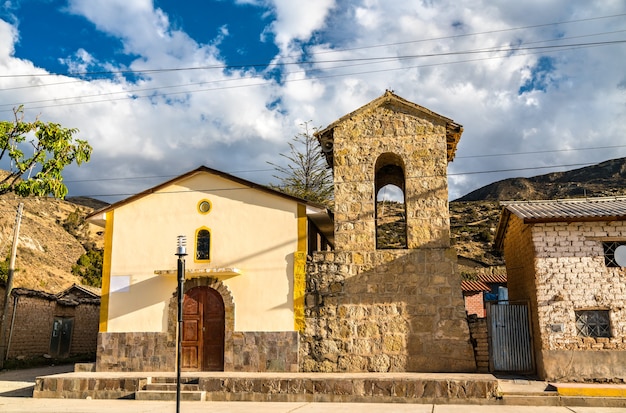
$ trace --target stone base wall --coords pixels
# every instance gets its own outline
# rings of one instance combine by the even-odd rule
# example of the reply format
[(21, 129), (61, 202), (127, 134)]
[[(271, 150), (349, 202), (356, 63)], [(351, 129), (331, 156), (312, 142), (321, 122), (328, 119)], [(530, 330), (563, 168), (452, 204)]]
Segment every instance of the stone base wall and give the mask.
[[(110, 371), (137, 372), (162, 372), (175, 371), (176, 361), (176, 347), (175, 338), (166, 333), (132, 332), (130, 333), (99, 333), (98, 338), (98, 349), (96, 365), (96, 372)], [(298, 348), (299, 336), (297, 332), (233, 332), (232, 349), (225, 349), (225, 353), (233, 354), (233, 363), (225, 363), (225, 371), (263, 372), (267, 371), (284, 372), (292, 372), (298, 370)]]
[(237, 332), (233, 334), (234, 350), (234, 370), (248, 372), (298, 372), (298, 355), (299, 333), (295, 332)]
[(96, 363), (96, 371), (100, 372), (111, 371), (131, 372), (152, 371), (175, 371), (177, 352), (176, 354), (175, 339), (169, 338), (167, 333), (135, 332), (129, 333), (98, 333), (98, 347)]
[(302, 334), (300, 350), (300, 367), (302, 371), (323, 372), (359, 372), (363, 371), (382, 372), (475, 372), (476, 368), (458, 275), (456, 273), (456, 253), (449, 249), (421, 249), (417, 250), (383, 250), (368, 252), (318, 252), (309, 264), (305, 301), (305, 329)]
[(611, 382), (622, 383), (626, 382), (626, 351), (577, 351), (555, 350), (543, 350), (541, 356), (541, 363), (539, 367), (538, 376), (545, 380), (568, 382)]

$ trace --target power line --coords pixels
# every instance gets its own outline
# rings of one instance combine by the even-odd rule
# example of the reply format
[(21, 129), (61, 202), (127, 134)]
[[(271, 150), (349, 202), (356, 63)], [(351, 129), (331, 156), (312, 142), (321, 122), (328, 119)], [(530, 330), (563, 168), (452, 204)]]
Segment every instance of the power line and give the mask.
[[(286, 62), (264, 63), (237, 64), (229, 65), (213, 65), (176, 68), (154, 69), (130, 70), (109, 71), (62, 73), (19, 74), (13, 75), (0, 75), (0, 78), (29, 77), (42, 77), (62, 75), (71, 76), (79, 76), (112, 75), (121, 74), (147, 74), (184, 71), (216, 69), (237, 69), (257, 67), (270, 67), (285, 66), (299, 64), (309, 64), (320, 63), (320, 61), (306, 61), (304, 62)], [(562, 22), (556, 22), (512, 28), (441, 37), (375, 45), (312, 53), (308, 54), (310, 56), (321, 54), (359, 50), (373, 48), (386, 47), (397, 45), (434, 41), (496, 33), (567, 24), (626, 16), (626, 13), (566, 21)], [(343, 58), (338, 60), (321, 61), (323, 63), (341, 61), (345, 61)], [(295, 56), (284, 56), (287, 58)]]
[(626, 147), (626, 145), (614, 145), (612, 146), (606, 146), (586, 148), (579, 148), (559, 149), (539, 151), (518, 152), (510, 153), (489, 154), (477, 155), (455, 156), (455, 159), (478, 158), (504, 156), (524, 155), (533, 154), (552, 153), (574, 151), (592, 150), (607, 149), (619, 148)]
[[(103, 96), (121, 94), (127, 95), (133, 91), (112, 92), (107, 94), (103, 94), (87, 96), (80, 96), (61, 98), (56, 98), (32, 102), (20, 103), (18, 105), (34, 103), (57, 102), (53, 105), (30, 106), (29, 109), (38, 109), (51, 107), (70, 106), (97, 103), (102, 103), (126, 100), (133, 100), (145, 98), (157, 98), (185, 94), (190, 94), (211, 91), (261, 86), (269, 85), (267, 82), (263, 82), (201, 89), (141, 96), (136, 95), (110, 99), (106, 99), (83, 102), (83, 101), (63, 103), (58, 103), (59, 100), (78, 99), (86, 97)], [(417, 68), (429, 67), (472, 62), (479, 61), (523, 56), (531, 54), (545, 53), (545, 50), (533, 53), (525, 53), (513, 55), (497, 56), (490, 57), (412, 66), (407, 66), (390, 69), (384, 69), (319, 76), (313, 76), (301, 79), (286, 79), (281, 82), (285, 83), (306, 81), (348, 76), (405, 70)], [(626, 43), (626, 39), (617, 41), (599, 42), (568, 45), (534, 47), (530, 48), (522, 48), (526, 50), (547, 49), (545, 48), (565, 50), (574, 49), (585, 47), (596, 47), (622, 43)], [(405, 60), (411, 57), (387, 57), (386, 60), (377, 60), (373, 63), (376, 63)], [(491, 52), (495, 50), (486, 49), (483, 51), (469, 51), (458, 54), (470, 54)], [(228, 79), (219, 81), (201, 82), (199, 84), (214, 83), (242, 80), (243, 79)], [(518, 48), (511, 48), (509, 49), (500, 49), (494, 51), (501, 52), (505, 52), (522, 49)], [(439, 55), (435, 54), (429, 57), (442, 56), (449, 56), (454, 53), (443, 53)], [(1, 104), (0, 106), (15, 106), (19, 103), (12, 103), (10, 104)], [(0, 109), (0, 112), (11, 112), (13, 109)], [(161, 89), (163, 87), (155, 87), (148, 90)], [(347, 65), (345, 67), (352, 67), (353, 65)], [(182, 85), (171, 87), (184, 87)], [(362, 63), (353, 66), (363, 65)], [(368, 60), (366, 59), (356, 59), (359, 60)]]
[[(587, 162), (585, 163), (581, 163), (554, 165), (531, 167), (496, 169), (492, 170), (463, 172), (422, 176), (421, 178), (435, 178), (443, 176), (457, 176), (483, 174), (521, 171), (550, 169), (568, 167), (575, 167), (595, 165), (600, 162)], [(209, 188), (205, 189), (188, 189), (172, 191), (165, 191), (150, 193), (156, 195), (163, 195), (185, 193), (195, 191), (197, 192), (212, 193), (227, 191), (246, 190), (250, 190), (254, 188), (236, 187), (222, 187), (224, 188), (213, 189)], [(125, 193), (103, 194), (91, 194), (71, 195), (71, 197), (75, 197), (79, 196), (84, 197), (91, 197), (95, 198), (100, 197), (126, 197), (136, 195), (142, 191), (135, 193)], [(266, 185), (258, 184), (262, 186), (268, 186)]]

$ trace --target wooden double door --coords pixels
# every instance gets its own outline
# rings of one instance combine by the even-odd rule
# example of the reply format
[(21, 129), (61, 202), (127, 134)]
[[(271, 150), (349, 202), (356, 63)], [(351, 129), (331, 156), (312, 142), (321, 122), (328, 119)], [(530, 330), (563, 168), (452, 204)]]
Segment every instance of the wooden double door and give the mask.
[(185, 293), (183, 305), (182, 350), (182, 371), (222, 371), (224, 367), (224, 351), (225, 313), (223, 299), (217, 291), (207, 286), (199, 286), (191, 289)]

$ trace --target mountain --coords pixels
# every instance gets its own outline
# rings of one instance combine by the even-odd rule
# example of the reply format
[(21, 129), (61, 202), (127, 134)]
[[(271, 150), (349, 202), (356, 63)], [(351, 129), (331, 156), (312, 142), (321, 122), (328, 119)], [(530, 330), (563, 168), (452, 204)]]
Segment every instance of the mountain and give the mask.
[(595, 165), (564, 172), (556, 172), (529, 178), (511, 178), (499, 181), (475, 190), (464, 196), (455, 200), (460, 202), (469, 201), (535, 200), (544, 199), (558, 199), (582, 197), (598, 197), (626, 195), (626, 157), (603, 162)]
[(626, 195), (626, 157), (607, 161), (595, 165), (568, 171), (551, 173), (528, 178), (510, 178), (487, 185), (451, 202), (450, 203), (451, 243), (457, 252), (460, 270), (462, 273), (483, 272), (489, 270), (503, 271), (503, 259), (500, 252), (494, 251), (492, 245), (501, 210), (500, 201), (509, 200), (523, 200), (558, 199), (580, 197), (598, 197)]

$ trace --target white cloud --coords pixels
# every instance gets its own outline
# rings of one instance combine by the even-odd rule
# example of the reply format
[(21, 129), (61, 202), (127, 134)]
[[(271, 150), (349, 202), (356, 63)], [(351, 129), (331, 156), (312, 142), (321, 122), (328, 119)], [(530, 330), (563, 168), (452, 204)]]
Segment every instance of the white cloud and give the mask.
[(308, 41), (314, 32), (324, 27), (328, 14), (335, 5), (335, 0), (321, 0), (302, 2), (287, 0), (268, 0), (274, 10), (276, 17), (269, 29), (274, 33), (277, 44), (281, 50), (288, 50), (291, 42), (295, 40), (304, 41)]

